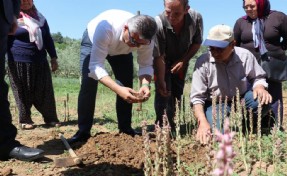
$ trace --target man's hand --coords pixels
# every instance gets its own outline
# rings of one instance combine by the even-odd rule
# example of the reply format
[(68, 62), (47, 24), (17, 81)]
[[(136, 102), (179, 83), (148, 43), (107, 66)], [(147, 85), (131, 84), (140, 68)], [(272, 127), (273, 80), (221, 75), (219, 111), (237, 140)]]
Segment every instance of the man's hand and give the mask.
[(184, 62), (182, 61), (180, 61), (172, 65), (171, 73), (175, 74), (181, 72), (179, 71), (183, 71), (184, 66)]
[(171, 73), (175, 74), (181, 72), (179, 71), (183, 71), (184, 67), (186, 67), (188, 65), (189, 61), (197, 52), (200, 48), (201, 47), (201, 43), (194, 43), (190, 45), (188, 50), (187, 50), (185, 54), (183, 54), (178, 62), (173, 64), (172, 66)]
[(208, 122), (206, 121), (208, 120), (203, 120), (199, 122), (199, 125), (197, 130), (196, 139), (198, 141), (202, 144), (208, 144), (211, 138), (211, 128)]
[(164, 81), (158, 81), (158, 89), (157, 90), (163, 97), (167, 97), (171, 95), (171, 91), (168, 91), (166, 86), (166, 82)]
[(140, 102), (144, 102), (148, 100), (151, 95), (149, 86), (142, 86), (139, 90), (139, 95), (143, 96), (141, 97), (140, 98)]
[(196, 136), (196, 140), (200, 142), (202, 144), (208, 144), (211, 138), (211, 128), (209, 123), (206, 118), (204, 111), (203, 104), (193, 104), (193, 106), (194, 114), (198, 121), (198, 127)]
[(272, 96), (268, 93), (269, 92), (265, 90), (264, 86), (260, 85), (257, 85), (253, 90), (253, 97), (254, 99), (258, 99), (261, 101), (259, 102), (262, 106), (264, 104), (268, 104), (272, 102)]
[(128, 102), (129, 103), (136, 103), (140, 101), (140, 99), (135, 96), (138, 92), (134, 90), (133, 89), (128, 87), (124, 87), (124, 86), (119, 80), (117, 84), (111, 77), (107, 75), (107, 76), (102, 77), (99, 81), (107, 87), (109, 88), (122, 98), (123, 100)]
[(170, 92), (168, 91), (167, 90), (165, 79), (166, 68), (165, 57), (163, 54), (162, 56), (156, 57), (155, 57), (154, 61), (155, 75), (157, 78), (157, 87), (156, 91), (162, 95), (164, 97), (170, 96)]
[(117, 94), (121, 97), (126, 101), (129, 103), (136, 103), (140, 102), (141, 99), (135, 96), (135, 95), (139, 93), (134, 90), (128, 87), (122, 87), (122, 86), (117, 89)]

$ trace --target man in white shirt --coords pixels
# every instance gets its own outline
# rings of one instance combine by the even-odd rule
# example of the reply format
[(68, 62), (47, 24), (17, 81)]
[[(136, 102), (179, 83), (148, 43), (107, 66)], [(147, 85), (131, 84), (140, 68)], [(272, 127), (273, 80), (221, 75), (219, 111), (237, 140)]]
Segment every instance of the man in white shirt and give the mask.
[[(148, 100), (150, 93), (149, 85), (153, 74), (153, 58), (152, 54), (154, 45), (153, 38), (156, 32), (157, 28), (155, 20), (151, 17), (146, 15), (134, 15), (125, 11), (113, 9), (103, 12), (89, 22), (86, 30), (83, 35), (81, 46), (81, 54), (80, 58), (82, 75), (82, 83), (78, 101), (78, 124), (79, 130), (68, 142), (73, 143), (79, 141), (86, 141), (90, 136), (90, 132), (93, 122), (93, 118), (95, 107), (95, 103), (98, 81), (105, 85), (117, 94), (116, 107), (119, 131), (133, 136), (137, 134), (131, 127), (132, 103), (142, 102)], [(139, 92), (132, 89), (133, 83), (133, 59), (132, 52), (137, 50), (137, 59), (139, 66), (139, 70), (138, 74), (141, 85)], [(116, 82), (109, 76), (104, 66), (105, 59), (109, 62), (114, 73)], [(141, 98), (134, 95), (138, 93), (144, 96)]]

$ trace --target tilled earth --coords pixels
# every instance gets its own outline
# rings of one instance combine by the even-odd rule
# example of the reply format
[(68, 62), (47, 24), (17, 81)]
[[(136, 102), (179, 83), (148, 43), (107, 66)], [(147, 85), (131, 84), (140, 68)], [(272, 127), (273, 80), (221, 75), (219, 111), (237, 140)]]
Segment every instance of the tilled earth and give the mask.
[[(68, 134), (69, 129), (75, 126), (63, 126), (58, 129), (52, 128), (48, 129), (42, 126), (39, 126), (33, 130), (28, 131), (19, 130), (18, 140), (29, 146), (39, 148), (45, 150), (45, 158), (32, 162), (24, 162), (13, 159), (0, 163), (3, 172), (10, 173), (14, 175), (36, 175), (40, 176), (53, 175), (81, 175), (114, 176), (127, 176), (132, 175), (139, 176), (144, 175), (143, 166), (144, 168), (144, 153), (143, 136), (138, 136), (132, 137), (126, 134), (103, 132), (98, 133), (89, 139), (87, 143), (77, 143), (71, 146), (77, 155), (82, 158), (83, 164), (78, 166), (64, 167), (59, 168), (54, 165), (54, 159), (61, 158), (68, 158), (70, 157), (64, 145), (58, 136), (59, 132), (64, 132), (64, 136), (67, 138), (73, 134)], [(205, 158), (205, 148), (189, 144), (184, 146), (183, 146), (180, 159), (187, 164), (194, 162), (204, 162)], [(155, 146), (155, 139), (151, 137), (150, 150), (154, 158)], [(171, 149), (172, 147), (173, 160), (176, 161), (176, 150), (173, 143)]]
[[(132, 137), (127, 135), (114, 132), (109, 132), (106, 128), (96, 122), (93, 127), (97, 131), (94, 136), (89, 139), (87, 143), (78, 143), (72, 146), (78, 156), (80, 156), (83, 160), (83, 164), (79, 166), (65, 167), (55, 167), (54, 160), (58, 158), (69, 158), (70, 156), (62, 142), (59, 138), (58, 134), (61, 133), (67, 138), (71, 137), (77, 130), (77, 121), (73, 120), (68, 122), (63, 122), (61, 127), (57, 128), (49, 128), (43, 125), (42, 126), (43, 121), (39, 116), (33, 118), (37, 127), (32, 130), (24, 130), (18, 129), (17, 139), (23, 144), (32, 147), (36, 147), (45, 150), (45, 158), (32, 162), (24, 162), (13, 159), (6, 161), (0, 161), (0, 175), (39, 176), (90, 176), (140, 176), (144, 175), (144, 170), (143, 170), (145, 158), (143, 137), (139, 136)], [(206, 158), (207, 148), (196, 144), (195, 142), (190, 142), (187, 144), (183, 144), (181, 149), (180, 160), (188, 166), (192, 165), (194, 171), (199, 168), (206, 168), (207, 156)], [(156, 148), (155, 142), (155, 138), (151, 136), (150, 150), (153, 160)], [(171, 142), (171, 147), (172, 159), (176, 164), (176, 153), (177, 149), (173, 140)], [(248, 175), (244, 171), (242, 163), (236, 163), (235, 168), (242, 171), (239, 175)], [(272, 167), (266, 166), (266, 173), (272, 173)], [(286, 98), (284, 98), (284, 117), (286, 117)], [(18, 125), (16, 121), (14, 125)], [(254, 167), (257, 167), (255, 162)]]

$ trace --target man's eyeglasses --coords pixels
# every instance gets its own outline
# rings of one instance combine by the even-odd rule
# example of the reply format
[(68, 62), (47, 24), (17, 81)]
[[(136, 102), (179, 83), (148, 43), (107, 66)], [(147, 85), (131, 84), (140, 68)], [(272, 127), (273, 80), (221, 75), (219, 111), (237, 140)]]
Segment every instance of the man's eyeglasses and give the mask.
[(149, 42), (144, 43), (140, 43), (136, 41), (137, 40), (133, 38), (130, 33), (129, 29), (128, 28), (129, 41), (132, 45), (136, 46), (145, 45), (149, 45), (151, 42), (151, 40), (147, 41)]

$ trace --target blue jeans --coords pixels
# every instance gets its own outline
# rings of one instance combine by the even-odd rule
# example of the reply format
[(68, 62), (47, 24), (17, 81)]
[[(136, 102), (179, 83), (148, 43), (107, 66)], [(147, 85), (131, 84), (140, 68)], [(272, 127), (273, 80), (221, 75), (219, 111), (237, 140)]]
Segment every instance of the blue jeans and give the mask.
[[(83, 35), (80, 52), (80, 61), (82, 76), (82, 82), (79, 94), (78, 101), (78, 122), (79, 132), (82, 133), (89, 134), (93, 124), (93, 120), (95, 108), (98, 83), (98, 81), (89, 77), (88, 78), (90, 56), (91, 52), (92, 44), (88, 36), (87, 29)], [(133, 88), (133, 57), (131, 53), (130, 54), (110, 56), (107, 56), (107, 59), (112, 69), (116, 79), (122, 83), (126, 87)], [(117, 114), (118, 126), (119, 130), (123, 131), (127, 130), (131, 128), (132, 104), (130, 104), (125, 101), (119, 96), (117, 94), (116, 103), (116, 110)]]
[[(240, 99), (244, 99), (245, 103), (245, 106), (247, 110), (251, 108), (252, 108), (253, 116), (253, 123), (254, 127), (255, 127), (257, 123), (258, 109), (258, 101), (253, 98), (253, 92), (251, 91), (247, 91), (242, 97), (244, 97)], [(212, 113), (212, 102), (208, 101), (205, 104), (204, 109), (206, 117), (211, 127), (212, 127), (213, 122)], [(224, 120), (223, 118), (219, 118), (219, 109), (220, 107), (218, 103), (216, 106), (217, 117), (217, 121), (216, 125), (217, 129), (222, 129), (223, 120)], [(262, 117), (264, 117), (268, 112), (270, 108), (270, 105), (263, 105), (262, 110)], [(227, 116), (229, 116), (231, 111), (231, 102), (228, 102), (226, 106), (226, 111)], [(222, 115), (223, 117), (225, 104), (223, 102), (221, 108)], [(222, 121), (219, 120), (221, 119)]]

